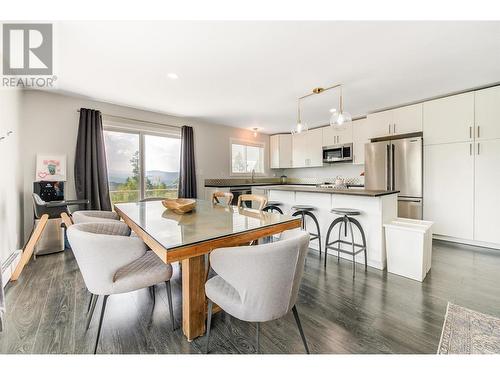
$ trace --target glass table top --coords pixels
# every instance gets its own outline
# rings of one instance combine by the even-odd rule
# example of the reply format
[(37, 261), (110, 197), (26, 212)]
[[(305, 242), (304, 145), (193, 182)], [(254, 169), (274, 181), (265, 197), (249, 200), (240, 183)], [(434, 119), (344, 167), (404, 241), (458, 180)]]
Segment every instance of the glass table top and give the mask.
[(196, 208), (192, 212), (181, 215), (173, 212), (165, 208), (160, 201), (138, 202), (116, 204), (115, 207), (135, 223), (150, 236), (168, 250), (205, 241), (266, 227), (299, 219), (295, 217), (275, 213), (261, 212), (251, 209), (239, 209), (234, 206), (214, 205), (210, 201), (196, 200)]

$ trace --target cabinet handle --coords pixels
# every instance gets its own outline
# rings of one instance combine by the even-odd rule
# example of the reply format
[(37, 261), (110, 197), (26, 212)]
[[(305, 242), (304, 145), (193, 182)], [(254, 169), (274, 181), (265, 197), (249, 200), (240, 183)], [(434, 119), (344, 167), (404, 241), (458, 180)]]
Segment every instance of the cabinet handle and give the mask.
[(480, 143), (477, 143), (477, 155), (480, 155)]
[(396, 125), (394, 122), (393, 127), (393, 132), (395, 135), (396, 131)]
[(469, 129), (469, 138), (472, 138), (472, 126), (470, 126)]
[(389, 122), (389, 131), (388, 131), (390, 135), (391, 133), (391, 125)]
[(480, 126), (477, 126), (477, 137), (480, 138)]
[(469, 146), (469, 152), (472, 157), (472, 143), (470, 143)]

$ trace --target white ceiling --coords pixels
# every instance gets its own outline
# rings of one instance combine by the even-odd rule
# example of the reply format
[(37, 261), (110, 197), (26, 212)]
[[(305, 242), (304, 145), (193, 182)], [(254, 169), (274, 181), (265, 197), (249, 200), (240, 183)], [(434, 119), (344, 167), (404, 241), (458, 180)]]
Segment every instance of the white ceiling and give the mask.
[[(345, 109), (357, 117), (375, 110), (500, 81), (500, 22), (273, 22), (165, 21), (161, 22), (61, 22), (55, 25), (56, 54), (55, 59), (58, 90), (109, 102), (180, 116), (196, 117), (210, 122), (245, 128), (258, 127), (265, 133), (288, 132), (296, 121), (296, 99), (316, 87), (340, 82), (344, 84)], [(328, 92), (321, 95), (306, 99), (303, 103), (303, 119), (312, 126), (328, 123), (329, 108), (337, 107), (338, 93)], [(177, 73), (179, 80), (167, 79), (167, 73)]]

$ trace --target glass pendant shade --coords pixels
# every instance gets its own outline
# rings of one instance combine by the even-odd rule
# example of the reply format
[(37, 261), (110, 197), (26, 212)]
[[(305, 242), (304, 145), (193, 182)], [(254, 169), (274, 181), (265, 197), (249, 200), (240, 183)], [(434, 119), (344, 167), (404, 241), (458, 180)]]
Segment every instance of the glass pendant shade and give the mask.
[(330, 118), (330, 125), (337, 130), (344, 130), (347, 128), (347, 124), (352, 121), (352, 117), (351, 114), (345, 111), (339, 112), (340, 111), (335, 111)]
[(299, 121), (296, 125), (294, 129), (292, 129), (292, 134), (299, 134), (308, 131), (308, 126), (307, 124), (302, 122), (303, 121)]

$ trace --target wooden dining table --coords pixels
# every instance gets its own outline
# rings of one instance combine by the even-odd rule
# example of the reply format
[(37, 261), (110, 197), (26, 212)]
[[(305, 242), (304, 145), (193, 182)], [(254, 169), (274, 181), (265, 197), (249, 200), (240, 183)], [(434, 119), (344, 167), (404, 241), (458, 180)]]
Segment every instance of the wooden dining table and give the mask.
[(153, 201), (115, 204), (114, 208), (123, 220), (156, 254), (165, 263), (180, 261), (182, 269), (182, 327), (187, 340), (190, 341), (205, 334), (206, 308), (207, 304), (204, 287), (208, 273), (205, 255), (218, 248), (244, 245), (261, 238), (274, 235), (290, 229), (299, 228), (301, 224), (300, 218), (274, 213), (217, 204), (203, 200), (197, 200), (195, 209), (191, 213), (177, 214), (165, 208), (160, 201)]

